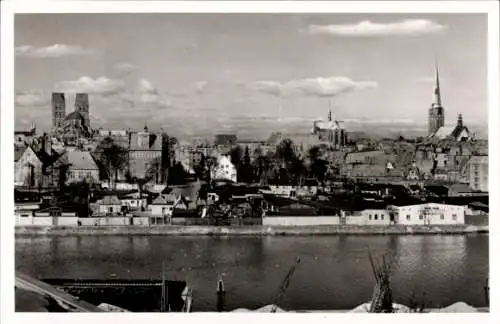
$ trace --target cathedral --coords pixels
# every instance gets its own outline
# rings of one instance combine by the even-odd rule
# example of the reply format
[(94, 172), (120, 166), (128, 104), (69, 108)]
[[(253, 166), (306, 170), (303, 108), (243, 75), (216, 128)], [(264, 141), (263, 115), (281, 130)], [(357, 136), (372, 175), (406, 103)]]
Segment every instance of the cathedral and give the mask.
[(89, 138), (92, 134), (92, 130), (90, 126), (89, 105), (88, 93), (77, 93), (75, 99), (75, 111), (71, 112), (70, 114), (66, 115), (65, 93), (52, 93), (52, 115), (54, 132), (59, 134), (67, 145), (77, 144), (80, 139)]
[(467, 141), (473, 138), (468, 128), (464, 124), (462, 114), (459, 114), (455, 125), (445, 125), (445, 113), (441, 101), (441, 92), (439, 80), (439, 72), (436, 64), (436, 77), (434, 93), (434, 101), (429, 109), (428, 124), (428, 138), (431, 139), (440, 140)]
[(338, 149), (345, 146), (347, 141), (346, 131), (341, 121), (333, 120), (332, 116), (332, 112), (330, 109), (328, 116), (328, 122), (318, 121), (314, 121), (312, 133), (318, 136), (321, 141), (327, 142), (334, 148)]

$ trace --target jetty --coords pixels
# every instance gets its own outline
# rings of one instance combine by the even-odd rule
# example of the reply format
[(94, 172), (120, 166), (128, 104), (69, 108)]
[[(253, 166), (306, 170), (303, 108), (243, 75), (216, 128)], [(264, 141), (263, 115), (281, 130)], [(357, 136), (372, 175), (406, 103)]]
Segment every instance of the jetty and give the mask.
[(92, 304), (82, 300), (72, 295), (62, 291), (46, 283), (22, 273), (16, 272), (15, 279), (15, 287), (21, 289), (34, 292), (45, 297), (47, 297), (55, 301), (63, 308), (70, 312), (104, 312), (103, 310)]

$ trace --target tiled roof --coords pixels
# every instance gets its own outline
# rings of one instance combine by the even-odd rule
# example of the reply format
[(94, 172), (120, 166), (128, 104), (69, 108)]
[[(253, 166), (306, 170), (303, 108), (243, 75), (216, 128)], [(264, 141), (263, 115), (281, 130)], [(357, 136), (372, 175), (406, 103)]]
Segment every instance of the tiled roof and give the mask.
[(370, 161), (370, 163), (380, 162), (384, 162), (387, 160), (387, 156), (386, 156), (384, 151), (380, 150), (376, 150), (378, 151), (374, 151), (356, 152), (348, 153), (345, 158), (347, 164), (358, 163), (365, 163), (369, 161)]
[(451, 136), (456, 139), (458, 139), (458, 136), (464, 131), (469, 132), (467, 127), (465, 126), (461, 126), (457, 125), (451, 133), (450, 136)]
[(81, 170), (99, 170), (98, 166), (89, 152), (77, 151), (69, 151), (64, 154), (66, 161), (70, 165), (72, 169)]
[(173, 195), (160, 195), (155, 199), (153, 200), (152, 205), (170, 205), (174, 203), (176, 200), (178, 198)]
[[(161, 151), (162, 147), (162, 138), (161, 134), (150, 133), (138, 132), (134, 132), (136, 133), (131, 133), (130, 138), (130, 150), (156, 150)], [(140, 137), (144, 137), (146, 140), (146, 142), (141, 144), (139, 142)]]
[(83, 115), (78, 111), (73, 111), (65, 117), (65, 120), (71, 120), (76, 119), (81, 120), (83, 121), (84, 119)]
[(14, 149), (14, 162), (16, 162), (21, 158), (25, 151), (27, 147), (23, 146), (15, 146)]

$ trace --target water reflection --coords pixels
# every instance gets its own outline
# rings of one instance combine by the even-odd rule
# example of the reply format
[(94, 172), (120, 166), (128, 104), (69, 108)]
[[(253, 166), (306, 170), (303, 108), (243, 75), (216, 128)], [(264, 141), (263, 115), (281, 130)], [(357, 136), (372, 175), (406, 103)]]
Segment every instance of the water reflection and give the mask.
[(278, 289), (280, 283), (297, 256), (302, 259), (282, 303), (283, 308), (300, 309), (347, 309), (366, 301), (371, 296), (374, 279), (367, 253), (371, 250), (376, 257), (386, 256), (394, 261), (393, 282), (394, 298), (407, 304), (413, 292), (418, 296), (427, 295), (429, 306), (447, 305), (459, 299), (475, 306), (485, 306), (485, 299), (480, 283), (485, 281), (488, 275), (488, 235), (470, 236), (364, 236), (270, 237), (229, 237), (97, 236), (24, 239), (16, 240), (16, 268), (37, 277), (96, 278), (160, 278), (163, 262), (169, 279), (187, 280), (195, 292), (195, 311), (215, 311), (217, 274), (223, 273), (227, 291), (227, 308), (256, 308), (270, 302)]

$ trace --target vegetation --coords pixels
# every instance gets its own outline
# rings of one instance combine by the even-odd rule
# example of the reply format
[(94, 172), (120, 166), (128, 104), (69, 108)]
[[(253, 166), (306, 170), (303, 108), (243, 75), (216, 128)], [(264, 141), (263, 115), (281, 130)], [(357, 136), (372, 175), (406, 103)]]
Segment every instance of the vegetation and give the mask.
[(117, 181), (119, 172), (123, 172), (125, 173), (128, 169), (128, 151), (121, 146), (115, 143), (111, 137), (106, 137), (98, 146), (96, 151), (99, 152), (99, 159), (106, 169), (109, 179), (112, 180)]

